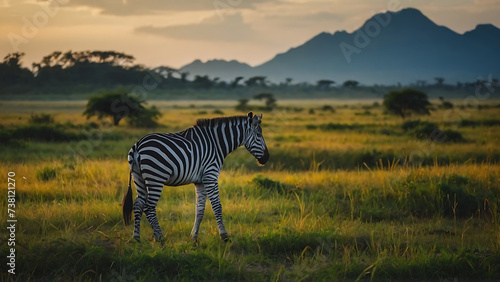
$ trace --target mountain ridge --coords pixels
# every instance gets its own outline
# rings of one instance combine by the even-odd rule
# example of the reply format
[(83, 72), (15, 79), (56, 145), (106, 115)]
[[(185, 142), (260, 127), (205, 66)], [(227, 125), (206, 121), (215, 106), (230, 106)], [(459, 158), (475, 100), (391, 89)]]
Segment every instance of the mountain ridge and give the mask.
[(238, 61), (210, 60), (205, 63), (189, 64), (181, 68), (195, 75), (207, 75), (225, 80), (230, 80), (237, 76), (247, 77), (257, 75), (267, 76), (271, 81), (280, 82), (292, 77), (295, 81), (314, 82), (321, 79), (331, 79), (339, 82), (354, 79), (366, 84), (392, 84), (401, 83), (406, 84), (421, 80), (431, 82), (436, 77), (443, 77), (447, 82), (454, 83), (458, 81), (474, 81), (477, 76), (498, 75), (500, 71), (499, 61), (500, 55), (496, 50), (500, 50), (500, 29), (491, 24), (479, 24), (472, 30), (460, 34), (444, 26), (438, 25), (418, 10), (413, 8), (407, 8), (399, 11), (376, 14), (367, 20), (356, 30), (350, 33), (345, 31), (321, 32), (299, 46), (291, 47), (285, 52), (276, 54), (272, 59), (254, 67)]

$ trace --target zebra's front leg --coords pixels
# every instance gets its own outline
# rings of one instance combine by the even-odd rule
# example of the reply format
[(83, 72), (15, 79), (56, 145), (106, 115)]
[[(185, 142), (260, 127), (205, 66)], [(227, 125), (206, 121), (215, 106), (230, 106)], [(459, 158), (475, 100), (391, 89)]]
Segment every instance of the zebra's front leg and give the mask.
[(219, 228), (219, 233), (222, 240), (227, 241), (229, 238), (227, 231), (225, 229), (222, 218), (222, 207), (220, 203), (218, 183), (216, 182), (205, 185), (207, 191), (208, 197), (211, 203), (214, 214)]
[(204, 215), (207, 195), (204, 184), (203, 184), (197, 183), (199, 184), (195, 184), (196, 190), (196, 201), (195, 220), (193, 228), (191, 232), (192, 239), (196, 242), (198, 237), (199, 229), (201, 223)]

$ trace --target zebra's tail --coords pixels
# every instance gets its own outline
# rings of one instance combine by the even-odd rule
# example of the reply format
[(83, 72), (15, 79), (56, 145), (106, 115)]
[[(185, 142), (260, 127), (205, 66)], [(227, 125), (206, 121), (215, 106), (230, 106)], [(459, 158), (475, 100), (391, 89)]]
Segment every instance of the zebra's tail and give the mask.
[(122, 205), (122, 209), (124, 222), (125, 225), (129, 225), (130, 222), (132, 218), (133, 204), (132, 194), (131, 183), (132, 175), (132, 171), (130, 171), (129, 181), (128, 188), (127, 192), (123, 199)]

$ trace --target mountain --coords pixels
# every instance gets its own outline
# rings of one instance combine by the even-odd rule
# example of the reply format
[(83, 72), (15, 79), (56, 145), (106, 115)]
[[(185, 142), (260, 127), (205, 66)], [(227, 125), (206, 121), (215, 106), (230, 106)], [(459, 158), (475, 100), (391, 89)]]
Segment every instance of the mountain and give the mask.
[(478, 76), (486, 77), (490, 74), (498, 78), (500, 72), (500, 29), (490, 24), (480, 24), (475, 29), (460, 35), (446, 27), (437, 25), (416, 9), (408, 8), (397, 12), (388, 12), (375, 15), (369, 19), (357, 30), (351, 33), (339, 30), (333, 34), (325, 32), (318, 34), (302, 45), (277, 55), (271, 60), (253, 68), (238, 62), (211, 61), (204, 64), (198, 61), (189, 65), (191, 73), (207, 74), (213, 77), (217, 76), (223, 79), (232, 79), (236, 76), (266, 75), (271, 81), (280, 82), (291, 76), (295, 81), (305, 81), (314, 82), (320, 79), (331, 79), (340, 83), (351, 78), (366, 84), (395, 84), (399, 82), (405, 84), (421, 80), (434, 83), (434, 77), (444, 77), (446, 82), (454, 84), (458, 81), (475, 81)]

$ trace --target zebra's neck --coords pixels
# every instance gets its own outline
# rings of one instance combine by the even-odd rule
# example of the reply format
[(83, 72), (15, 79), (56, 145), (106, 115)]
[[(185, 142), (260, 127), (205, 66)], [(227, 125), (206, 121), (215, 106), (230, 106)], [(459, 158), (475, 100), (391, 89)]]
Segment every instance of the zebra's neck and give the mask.
[(234, 118), (229, 118), (226, 120), (219, 120), (209, 123), (205, 126), (205, 130), (210, 132), (211, 139), (214, 144), (216, 150), (220, 153), (222, 158), (224, 158), (237, 148), (243, 145), (246, 139), (247, 130), (248, 124), (248, 120), (244, 117), (236, 117)]

